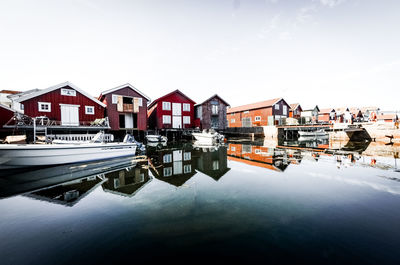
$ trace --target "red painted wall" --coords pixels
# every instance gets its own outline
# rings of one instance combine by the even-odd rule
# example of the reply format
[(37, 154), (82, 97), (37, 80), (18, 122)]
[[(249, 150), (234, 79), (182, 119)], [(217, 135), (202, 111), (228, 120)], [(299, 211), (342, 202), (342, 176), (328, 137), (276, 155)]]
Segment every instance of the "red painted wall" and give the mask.
[(0, 129), (3, 129), (3, 126), (13, 117), (14, 113), (14, 112), (4, 108), (0, 106)]
[(138, 130), (147, 130), (147, 103), (148, 103), (147, 99), (130, 88), (129, 87), (125, 87), (105, 95), (101, 98), (102, 102), (107, 105), (107, 115), (109, 119), (111, 128), (113, 130), (120, 130), (119, 121), (119, 114), (132, 113), (130, 112), (117, 112), (117, 104), (112, 104), (112, 95), (118, 95), (132, 97), (142, 98), (142, 103), (143, 103), (141, 107), (139, 107), (139, 112), (135, 114), (137, 114), (137, 126)]
[[(21, 102), (24, 106), (24, 114), (30, 116), (30, 117), (45, 116), (52, 120), (61, 121), (61, 108), (59, 104), (63, 104), (80, 105), (79, 110), (79, 122), (89, 122), (99, 118), (104, 118), (104, 114), (105, 108), (76, 91), (76, 96), (69, 96), (61, 95), (61, 88), (45, 94), (29, 99), (25, 101)], [(38, 102), (47, 102), (51, 103), (51, 112), (39, 112)], [(85, 106), (94, 106), (95, 111), (94, 115), (89, 115), (85, 114)], [(65, 88), (70, 89), (74, 89), (67, 86)]]
[[(194, 126), (194, 103), (182, 95), (176, 92), (172, 94), (167, 97), (162, 99), (158, 102), (157, 103), (157, 108), (155, 112), (153, 112), (156, 118), (156, 120), (155, 125), (156, 125), (158, 129), (172, 128), (172, 119), (173, 121), (172, 114), (172, 103), (182, 103), (181, 108), (183, 108), (183, 103), (191, 104), (190, 105), (190, 111), (181, 111), (182, 117), (182, 124), (183, 128), (193, 128)], [(171, 117), (171, 124), (163, 124), (162, 116), (164, 115), (170, 115)], [(163, 110), (162, 107), (162, 102), (171, 102), (171, 110)], [(183, 116), (190, 116), (190, 124), (183, 124)]]

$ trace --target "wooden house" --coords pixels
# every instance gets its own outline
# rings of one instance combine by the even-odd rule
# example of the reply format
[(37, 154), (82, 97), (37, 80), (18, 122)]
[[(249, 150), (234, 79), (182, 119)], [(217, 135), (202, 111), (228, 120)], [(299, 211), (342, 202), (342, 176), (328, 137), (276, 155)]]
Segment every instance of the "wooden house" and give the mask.
[(194, 108), (195, 102), (180, 91), (176, 90), (155, 100), (148, 106), (148, 120), (150, 129), (185, 129), (194, 127)]
[(387, 114), (383, 114), (377, 115), (377, 119), (378, 123), (379, 121), (384, 122), (398, 122), (399, 120), (398, 115), (394, 113), (385, 113)]
[(318, 121), (323, 123), (327, 123), (332, 122), (336, 120), (336, 110), (333, 108), (326, 108), (324, 109), (320, 109), (320, 110), (318, 114)]
[(151, 99), (133, 86), (128, 83), (102, 92), (98, 99), (107, 106), (106, 110), (110, 126), (112, 131), (125, 130), (138, 130), (143, 131), (147, 130), (147, 106)]
[(57, 126), (73, 128), (74, 127), (88, 126), (97, 119), (103, 119), (105, 116), (105, 109), (106, 105), (79, 88), (70, 82), (65, 82), (42, 90), (36, 89), (14, 95), (12, 99), (14, 106), (26, 115), (32, 117), (47, 117), (51, 122), (51, 126)]
[(227, 111), (227, 118), (229, 127), (247, 127), (260, 126), (275, 125), (279, 125), (283, 123), (285, 118), (289, 117), (289, 111), (290, 107), (288, 103), (282, 98), (277, 98), (269, 100), (246, 105), (230, 108)]
[(302, 109), (299, 103), (294, 103), (296, 104), (290, 104), (289, 115), (289, 117), (294, 118), (300, 118), (301, 116)]
[(318, 106), (316, 105), (315, 107), (311, 109), (307, 109), (302, 111), (301, 114), (302, 123), (317, 123), (318, 121), (318, 114), (320, 110)]
[(227, 127), (226, 112), (227, 114), (227, 107), (230, 106), (228, 103), (216, 94), (201, 103), (195, 105), (195, 127), (199, 127), (201, 129), (211, 129), (209, 128), (222, 130)]

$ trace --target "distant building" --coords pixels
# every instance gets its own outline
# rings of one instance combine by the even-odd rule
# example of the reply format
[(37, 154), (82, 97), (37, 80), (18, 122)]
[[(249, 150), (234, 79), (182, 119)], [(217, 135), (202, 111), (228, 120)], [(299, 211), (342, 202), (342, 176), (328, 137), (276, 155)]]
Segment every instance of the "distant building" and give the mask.
[(319, 113), (318, 114), (318, 121), (324, 123), (328, 123), (336, 120), (336, 110), (333, 108), (327, 108), (323, 109), (320, 109)]
[(139, 130), (143, 131), (147, 130), (147, 106), (150, 101), (150, 98), (130, 84), (125, 84), (102, 92), (98, 99), (107, 106), (107, 115), (109, 119), (110, 126), (112, 131), (123, 130)]
[(226, 115), (227, 111), (227, 107), (230, 106), (229, 104), (216, 94), (201, 103), (195, 105), (195, 126), (201, 129), (211, 129), (209, 128), (224, 130), (227, 126)]
[(246, 105), (230, 108), (227, 111), (227, 118), (229, 127), (250, 127), (257, 126), (278, 125), (282, 124), (284, 119), (289, 116), (289, 111), (290, 107), (288, 103), (282, 98), (278, 98), (269, 100)]
[(0, 104), (2, 104), (6, 106), (11, 107), (12, 105), (12, 101), (9, 97), (9, 96), (21, 93), (21, 91), (5, 90), (1, 90), (0, 93)]
[(51, 127), (67, 127), (71, 128), (76, 127), (89, 127), (96, 119), (104, 119), (105, 115), (105, 109), (106, 105), (88, 94), (76, 86), (69, 82), (65, 82), (42, 90), (36, 89), (20, 93), (12, 96), (12, 104), (14, 109), (19, 110), (26, 115), (30, 117), (45, 117), (51, 120)]
[(289, 117), (294, 118), (300, 118), (301, 116), (302, 109), (299, 103), (294, 103), (296, 104), (290, 104)]
[(399, 120), (398, 115), (395, 113), (385, 113), (387, 114), (383, 114), (377, 115), (377, 119), (378, 123), (379, 121), (384, 122), (398, 122)]
[(318, 121), (318, 115), (320, 110), (318, 106), (316, 105), (315, 107), (311, 109), (307, 109), (302, 111), (301, 116), (303, 123), (317, 123)]
[(180, 91), (176, 90), (155, 100), (148, 106), (148, 113), (149, 129), (185, 129), (194, 127), (194, 108), (195, 102)]

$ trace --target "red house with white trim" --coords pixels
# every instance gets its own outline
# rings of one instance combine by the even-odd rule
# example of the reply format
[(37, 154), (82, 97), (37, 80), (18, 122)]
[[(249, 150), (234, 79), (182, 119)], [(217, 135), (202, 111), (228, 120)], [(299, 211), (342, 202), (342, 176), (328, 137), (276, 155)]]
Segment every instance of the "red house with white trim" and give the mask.
[(128, 83), (102, 92), (99, 98), (100, 101), (107, 105), (107, 116), (108, 116), (111, 129), (115, 131), (120, 130), (138, 130), (143, 131), (147, 130), (147, 106), (150, 101), (150, 98), (130, 84)]
[(52, 126), (71, 127), (89, 126), (91, 122), (105, 117), (105, 109), (106, 105), (88, 94), (70, 82), (66, 82), (41, 90), (37, 89), (16, 95), (12, 98), (14, 106), (21, 110), (26, 115), (32, 117), (37, 117), (44, 116), (48, 118), (52, 121)]
[(186, 129), (194, 127), (194, 108), (195, 102), (188, 97), (179, 90), (176, 90), (168, 94), (153, 101), (148, 107), (148, 113), (149, 129)]

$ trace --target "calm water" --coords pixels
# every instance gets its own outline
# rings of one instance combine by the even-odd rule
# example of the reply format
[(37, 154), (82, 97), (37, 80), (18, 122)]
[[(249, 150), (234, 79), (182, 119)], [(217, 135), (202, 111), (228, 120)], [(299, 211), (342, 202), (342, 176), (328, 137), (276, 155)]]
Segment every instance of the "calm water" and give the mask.
[(399, 146), (393, 145), (315, 142), (304, 143), (283, 143), (292, 147), (284, 147), (265, 141), (252, 143), (232, 142), (218, 148), (197, 148), (189, 144), (178, 146), (161, 146), (148, 148), (149, 160), (116, 159), (104, 162), (48, 168), (38, 168), (27, 171), (1, 171), (0, 186), (0, 242), (1, 264), (100, 264), (123, 261), (129, 264), (156, 261), (169, 264), (186, 263), (226, 263), (232, 261), (247, 263), (319, 263), (400, 264), (400, 197)]

